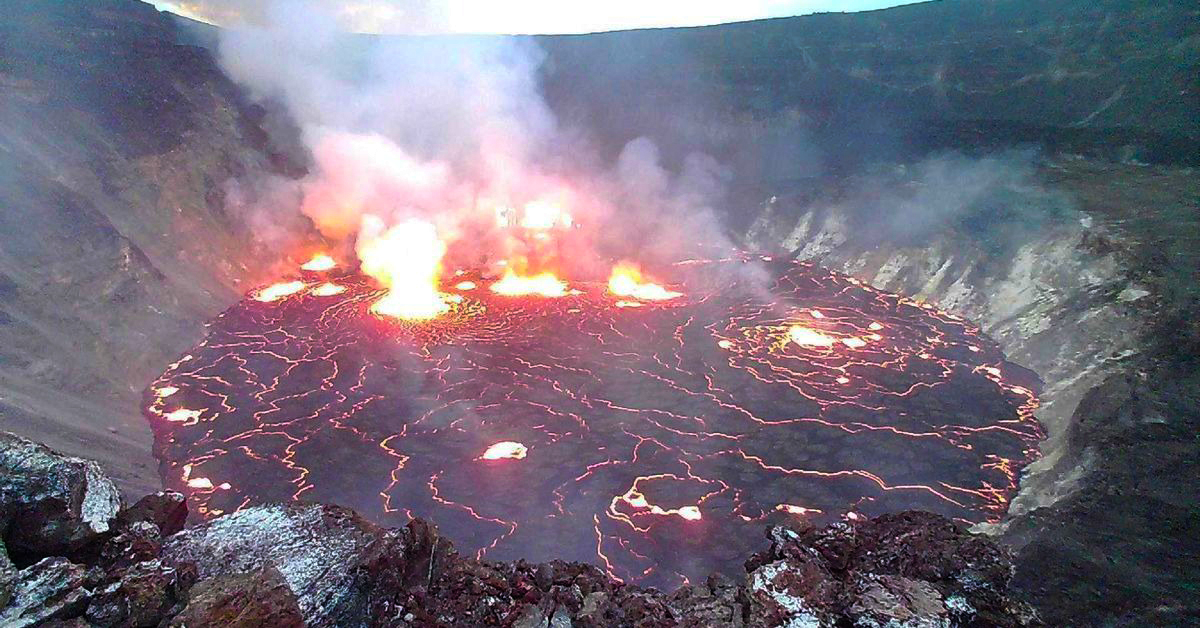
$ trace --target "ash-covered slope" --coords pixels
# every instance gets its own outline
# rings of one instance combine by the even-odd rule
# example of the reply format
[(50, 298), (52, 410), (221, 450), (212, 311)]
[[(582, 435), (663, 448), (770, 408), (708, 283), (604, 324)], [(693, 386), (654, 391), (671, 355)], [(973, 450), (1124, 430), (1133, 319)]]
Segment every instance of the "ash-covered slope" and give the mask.
[(172, 22), (141, 2), (104, 0), (84, 2), (22, 2), (6, 7), (0, 26), (0, 426), (38, 437), (66, 450), (100, 457), (122, 483), (146, 489), (157, 484), (148, 453), (149, 432), (137, 411), (138, 391), (153, 374), (202, 333), (202, 322), (237, 298), (241, 281), (257, 278), (266, 265), (225, 195), (227, 181), (267, 170), (294, 169), (258, 125), (263, 113), (249, 106), (204, 50), (178, 45)]

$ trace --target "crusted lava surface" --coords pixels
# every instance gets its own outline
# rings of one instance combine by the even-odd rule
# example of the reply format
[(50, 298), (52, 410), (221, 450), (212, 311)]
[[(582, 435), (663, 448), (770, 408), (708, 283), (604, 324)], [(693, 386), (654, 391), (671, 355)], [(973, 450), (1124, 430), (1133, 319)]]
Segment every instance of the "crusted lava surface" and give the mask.
[(921, 508), (964, 522), (995, 520), (1004, 512), (1020, 470), (1037, 453), (1036, 376), (1005, 361), (996, 344), (968, 322), (809, 264), (745, 255), (675, 264), (671, 278), (685, 295), (662, 301), (619, 301), (598, 284), (581, 284), (561, 298), (511, 297), (490, 293), (487, 280), (468, 271), (445, 283), (451, 311), (429, 321), (404, 321), (376, 316), (369, 308), (384, 292), (354, 272), (304, 272), (288, 294), (254, 293), (210, 323), (207, 337), (154, 381), (144, 397), (166, 486), (187, 493), (194, 513), (206, 519), (261, 503), (301, 499), (341, 503), (384, 525), (401, 525), (415, 517), (429, 518), (477, 558), (587, 561), (621, 581), (665, 587), (700, 581), (710, 572), (738, 573), (764, 524), (830, 521)]
[[(618, 582), (594, 565), (557, 560), (547, 563), (481, 561), (460, 554), (435, 526), (417, 517), (402, 528), (383, 528), (342, 507), (310, 503), (271, 504), (249, 507), (183, 529), (187, 503), (180, 493), (160, 492), (127, 507), (115, 485), (94, 462), (73, 458), (0, 431), (0, 625), (15, 628), (31, 626), (360, 626), (503, 626), (522, 628), (553, 626), (666, 628), (677, 626), (1029, 626), (1038, 621), (1030, 606), (1008, 593), (1012, 569), (1009, 552), (942, 517), (920, 511), (838, 522), (823, 528), (804, 525), (768, 527), (769, 548), (750, 557), (734, 579), (714, 574), (700, 584), (682, 587), (669, 594)], [(74, 531), (71, 549), (61, 544), (61, 533), (68, 528)], [(8, 547), (22, 550), (10, 560)]]

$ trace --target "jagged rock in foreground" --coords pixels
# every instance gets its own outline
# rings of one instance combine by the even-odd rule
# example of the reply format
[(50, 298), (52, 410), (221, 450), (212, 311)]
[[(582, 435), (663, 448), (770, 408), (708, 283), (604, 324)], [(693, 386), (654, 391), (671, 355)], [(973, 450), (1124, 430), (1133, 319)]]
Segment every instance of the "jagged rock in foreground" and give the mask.
[(87, 607), (96, 575), (84, 566), (78, 565), (60, 557), (48, 557), (18, 572), (9, 602), (0, 612), (0, 626), (33, 626), (52, 620), (79, 617)]
[(44, 446), (8, 433), (0, 433), (0, 524), (8, 552), (12, 555), (62, 555), (75, 552), (108, 531), (121, 506), (119, 492), (114, 484), (96, 462), (61, 455)]
[[(915, 511), (825, 526), (768, 529), (769, 548), (746, 561), (746, 574), (737, 580), (717, 575), (669, 594), (622, 584), (594, 565), (571, 563), (488, 562), (461, 557), (433, 525), (417, 518), (401, 529), (381, 528), (343, 507), (305, 503), (273, 504), (249, 508), (181, 530), (187, 507), (181, 495), (160, 492), (119, 511), (120, 497), (94, 463), (68, 458), (17, 437), (0, 434), (0, 461), (4, 461), (3, 543), (11, 548), (14, 538), (26, 544), (13, 562), (0, 550), (0, 626), (29, 626), (50, 623), (75, 626), (507, 626), (511, 627), (692, 626), (1027, 626), (1038, 621), (1029, 606), (1007, 595), (1012, 566), (1006, 551), (941, 516)], [(104, 487), (104, 511), (79, 508), (96, 487)], [(29, 538), (52, 538), (61, 530), (71, 531), (59, 545), (26, 543)], [(13, 519), (16, 511), (37, 513), (37, 518)], [(48, 546), (67, 550), (67, 556), (49, 554)]]
[(304, 620), (294, 595), (280, 573), (274, 567), (267, 567), (257, 571), (213, 578), (203, 581), (192, 589), (186, 607), (169, 622), (171, 627), (206, 626), (269, 626), (277, 628), (289, 628), (304, 625)]

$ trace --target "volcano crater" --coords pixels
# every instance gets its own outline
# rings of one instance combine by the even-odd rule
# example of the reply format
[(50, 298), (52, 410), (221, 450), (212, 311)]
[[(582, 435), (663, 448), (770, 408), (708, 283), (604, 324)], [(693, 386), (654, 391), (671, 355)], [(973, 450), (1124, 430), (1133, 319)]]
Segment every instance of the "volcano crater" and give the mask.
[(663, 302), (618, 300), (599, 284), (580, 283), (559, 299), (491, 294), (479, 273), (459, 272), (458, 286), (445, 295), (450, 311), (432, 320), (406, 321), (375, 315), (370, 308), (385, 292), (354, 271), (305, 272), (283, 292), (254, 292), (211, 322), (205, 338), (164, 372), (145, 392), (144, 411), (154, 428), (164, 484), (187, 493), (197, 516), (208, 518), (268, 501), (311, 500), (346, 505), (385, 525), (402, 525), (414, 516), (433, 520), (462, 547), (488, 559), (575, 560), (599, 563), (616, 579), (667, 588), (699, 580), (712, 571), (736, 573), (743, 558), (758, 548), (763, 523), (819, 523), (919, 508), (971, 523), (999, 520), (1016, 490), (1018, 472), (1037, 455), (1036, 375), (1005, 360), (997, 344), (965, 320), (808, 263), (742, 255), (677, 263), (671, 273), (684, 286), (709, 286)]

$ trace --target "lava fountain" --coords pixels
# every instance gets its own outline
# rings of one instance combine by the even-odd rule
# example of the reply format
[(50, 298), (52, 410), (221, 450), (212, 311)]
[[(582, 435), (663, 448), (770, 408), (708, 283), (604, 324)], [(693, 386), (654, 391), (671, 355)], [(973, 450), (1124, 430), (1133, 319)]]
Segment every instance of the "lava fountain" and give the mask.
[[(210, 517), (267, 501), (305, 499), (340, 503), (384, 524), (399, 525), (418, 515), (433, 520), (459, 545), (490, 559), (590, 560), (624, 581), (668, 587), (718, 571), (735, 574), (747, 554), (761, 548), (762, 528), (772, 522), (836, 520), (918, 507), (974, 523), (1003, 515), (1021, 469), (1037, 454), (1036, 377), (1005, 360), (997, 345), (966, 321), (809, 264), (744, 255), (684, 262), (661, 270), (670, 284), (654, 283), (629, 266), (619, 267), (608, 284), (539, 279), (518, 287), (515, 273), (498, 280), (466, 268), (452, 274), (444, 293), (439, 286), (443, 248), (429, 224), (410, 221), (385, 230), (378, 224), (359, 243), (363, 274), (345, 269), (256, 291), (211, 322), (207, 336), (152, 383), (144, 397), (166, 486), (186, 493), (197, 516)], [(704, 291), (695, 289), (752, 264), (774, 281), (768, 289), (736, 279)]]
[(629, 262), (621, 262), (614, 267), (608, 283), (608, 291), (617, 296), (631, 297), (635, 299), (656, 301), (673, 299), (682, 296), (682, 293), (671, 291), (657, 284), (644, 279), (640, 270), (637, 266)]
[(371, 311), (379, 315), (405, 319), (432, 319), (449, 308), (438, 290), (442, 259), (446, 251), (446, 246), (431, 223), (413, 219), (398, 224), (384, 230), (382, 221), (372, 216), (366, 216), (358, 247), (362, 271), (382, 283), (389, 291), (372, 305)]

